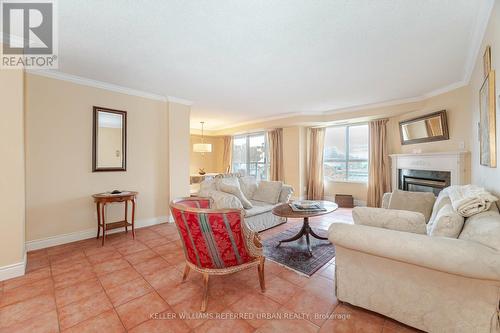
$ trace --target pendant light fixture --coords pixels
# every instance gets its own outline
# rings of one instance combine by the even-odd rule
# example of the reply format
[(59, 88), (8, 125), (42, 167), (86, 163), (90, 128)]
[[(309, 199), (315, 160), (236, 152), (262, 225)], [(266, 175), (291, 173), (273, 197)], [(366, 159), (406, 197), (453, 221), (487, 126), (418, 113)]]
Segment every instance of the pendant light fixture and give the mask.
[(193, 144), (193, 151), (199, 153), (208, 153), (212, 152), (212, 144), (206, 143), (204, 143), (204, 122), (200, 122), (202, 127), (202, 134), (201, 143), (197, 143)]

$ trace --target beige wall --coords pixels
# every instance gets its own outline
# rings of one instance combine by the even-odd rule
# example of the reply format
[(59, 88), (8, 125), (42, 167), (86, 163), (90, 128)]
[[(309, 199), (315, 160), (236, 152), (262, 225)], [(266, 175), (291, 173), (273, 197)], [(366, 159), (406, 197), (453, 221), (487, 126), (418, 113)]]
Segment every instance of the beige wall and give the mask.
[(1, 158), (0, 171), (0, 267), (19, 263), (23, 261), (24, 254), (25, 226), (25, 186), (24, 129), (23, 100), (23, 72), (18, 70), (0, 70), (0, 113), (2, 117), (0, 124), (0, 154)]
[[(482, 42), (479, 54), (478, 54), (470, 85), (471, 91), (471, 99), (470, 108), (472, 111), (472, 119), (471, 123), (472, 135), (472, 183), (478, 184), (500, 195), (500, 168), (491, 168), (480, 165), (479, 158), (479, 140), (477, 130), (477, 124), (479, 121), (479, 90), (482, 85), (484, 79), (483, 74), (483, 62), (482, 57), (487, 45), (491, 45), (492, 67), (496, 72), (496, 119), (497, 141), (497, 154), (499, 154), (500, 140), (500, 118), (498, 110), (500, 109), (499, 86), (500, 82), (499, 78), (500, 74), (500, 2), (496, 1), (489, 21), (485, 36)], [(497, 165), (500, 161), (497, 155)]]
[(191, 134), (190, 139), (190, 166), (189, 170), (191, 175), (198, 174), (199, 168), (204, 168), (205, 172), (210, 173), (220, 173), (224, 172), (223, 160), (222, 159), (224, 146), (223, 137), (213, 136), (204, 136), (204, 142), (207, 143), (212, 144), (212, 153), (201, 153), (193, 152), (193, 144), (197, 143), (201, 143), (201, 135), (195, 135)]
[[(472, 114), (469, 107), (471, 96), (469, 87), (466, 86), (428, 99), (422, 102), (418, 110), (393, 117), (390, 118), (390, 122), (388, 123), (391, 147), (390, 148), (391, 153), (411, 153), (416, 151), (427, 152), (452, 151), (464, 150), (471, 151), (472, 119)], [(419, 144), (401, 145), (399, 129), (399, 122), (405, 120), (413, 118), (440, 110), (446, 110), (449, 130), (450, 140), (432, 142)]]
[(284, 171), (284, 182), (292, 186), (294, 190), (293, 198), (299, 199), (305, 197), (306, 175), (306, 160), (305, 156), (306, 150), (305, 146), (306, 144), (306, 127), (297, 126), (295, 127), (288, 127), (283, 129), (283, 161), (285, 166)]
[[(169, 124), (167, 103), (90, 87), (59, 80), (28, 74), (26, 78), (25, 102), (26, 106), (26, 175), (27, 195), (26, 240), (33, 240), (96, 228), (95, 206), (90, 196), (95, 193), (116, 189), (139, 191), (136, 221), (168, 215), (169, 184), (168, 169), (168, 142)], [(92, 172), (92, 105), (127, 111), (127, 172)], [(123, 206), (117, 204), (108, 209), (108, 217), (112, 219), (122, 215)]]
[(190, 192), (189, 170), (190, 160), (190, 107), (184, 105), (173, 103), (169, 103), (169, 171), (170, 195), (172, 199), (175, 198), (189, 196)]

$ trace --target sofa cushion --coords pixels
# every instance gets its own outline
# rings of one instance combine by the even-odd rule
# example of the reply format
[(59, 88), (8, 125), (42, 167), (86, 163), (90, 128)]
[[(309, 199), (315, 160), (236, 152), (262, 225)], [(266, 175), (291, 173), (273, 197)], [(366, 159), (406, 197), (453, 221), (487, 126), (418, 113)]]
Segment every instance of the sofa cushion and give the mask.
[(251, 200), (253, 207), (250, 209), (245, 210), (245, 217), (249, 217), (269, 212), (274, 208), (274, 205), (267, 203), (259, 201)]
[(235, 196), (234, 195), (219, 191), (215, 190), (210, 192), (210, 197), (213, 201), (213, 205), (212, 208), (217, 209), (243, 209), (243, 207), (241, 201)]
[(426, 234), (426, 225), (424, 216), (421, 213), (403, 210), (391, 210), (382, 208), (362, 207), (355, 207), (352, 212), (353, 222), (357, 224), (370, 226), (389, 229), (393, 230), (409, 232), (421, 234)]
[(251, 202), (246, 198), (239, 186), (230, 185), (223, 182), (222, 182), (220, 183), (219, 184), (219, 190), (223, 192), (231, 194), (237, 197), (238, 198), (245, 209), (249, 209), (253, 207)]
[(256, 178), (253, 176), (246, 176), (238, 178), (240, 186), (241, 189), (246, 198), (248, 199), (252, 198), (254, 193), (257, 189), (258, 185)]
[(457, 238), (462, 230), (464, 223), (464, 218), (453, 209), (453, 208), (450, 202), (439, 209), (434, 219), (430, 221), (427, 227), (427, 234), (431, 236)]
[(466, 219), (463, 229), (458, 238), (465, 240), (474, 241), (495, 249), (500, 251), (500, 216), (496, 204), (492, 204), (489, 210), (472, 216)]
[(260, 181), (256, 190), (253, 195), (252, 199), (258, 201), (265, 202), (270, 204), (274, 204), (278, 203), (283, 184), (281, 181)]
[(429, 221), (435, 201), (435, 197), (433, 193), (427, 192), (413, 192), (398, 190), (394, 190), (391, 196), (388, 209), (406, 210), (410, 211), (419, 212), (423, 214), (425, 218), (426, 223)]

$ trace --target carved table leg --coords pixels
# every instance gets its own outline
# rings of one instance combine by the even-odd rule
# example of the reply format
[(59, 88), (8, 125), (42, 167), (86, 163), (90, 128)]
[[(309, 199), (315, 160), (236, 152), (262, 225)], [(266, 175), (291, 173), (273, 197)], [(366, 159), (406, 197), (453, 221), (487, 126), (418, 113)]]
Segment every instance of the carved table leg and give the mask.
[(98, 202), (96, 202), (97, 215), (97, 219), (98, 227), (97, 235), (96, 239), (99, 239), (100, 235), (101, 222), (100, 213), (100, 203)]
[(128, 216), (128, 200), (125, 200), (125, 214), (124, 218), (125, 222), (125, 230), (127, 234), (128, 232), (127, 218)]
[(106, 230), (105, 213), (105, 209), (106, 203), (103, 203), (101, 207), (101, 218), (103, 231), (102, 242), (102, 246), (104, 246), (106, 234)]
[(133, 239), (135, 239), (135, 213), (136, 201), (135, 196), (132, 200), (132, 212), (131, 219), (132, 229)]

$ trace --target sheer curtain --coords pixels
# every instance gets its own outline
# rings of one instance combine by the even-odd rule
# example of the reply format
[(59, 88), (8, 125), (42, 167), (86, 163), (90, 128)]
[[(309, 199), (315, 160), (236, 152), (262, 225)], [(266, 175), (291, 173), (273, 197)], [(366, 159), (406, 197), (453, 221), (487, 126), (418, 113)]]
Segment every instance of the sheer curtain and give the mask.
[(281, 128), (268, 131), (269, 152), (270, 162), (270, 181), (283, 181), (284, 176), (283, 153), (283, 129)]
[(388, 119), (372, 120), (369, 124), (369, 136), (370, 140), (369, 159), (369, 175), (368, 182), (367, 205), (371, 207), (380, 207), (381, 205), (382, 197), (385, 192), (391, 192), (390, 164), (387, 143), (387, 125)]
[(223, 172), (226, 173), (230, 173), (231, 169), (232, 159), (232, 143), (233, 139), (232, 136), (224, 136), (223, 139), (224, 144), (223, 149), (223, 168), (224, 168)]
[(325, 128), (311, 128), (309, 131), (309, 150), (308, 171), (308, 175), (307, 198), (310, 200), (322, 200), (324, 196), (323, 162), (325, 132)]

